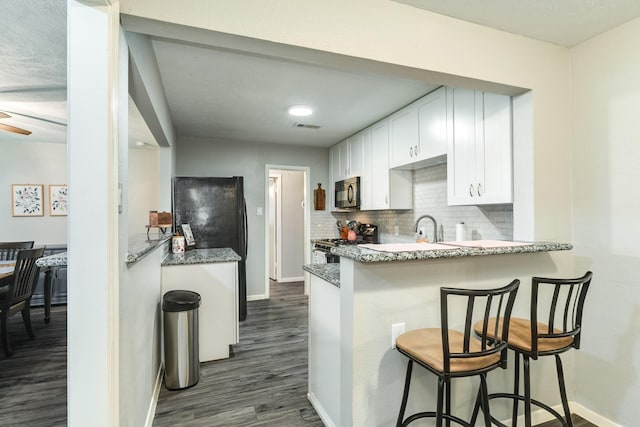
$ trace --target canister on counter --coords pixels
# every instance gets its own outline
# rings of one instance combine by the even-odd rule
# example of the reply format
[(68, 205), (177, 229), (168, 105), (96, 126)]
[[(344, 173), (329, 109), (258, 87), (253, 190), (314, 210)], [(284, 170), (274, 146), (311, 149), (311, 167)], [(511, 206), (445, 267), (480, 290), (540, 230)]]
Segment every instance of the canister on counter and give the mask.
[(172, 251), (174, 254), (183, 253), (185, 252), (185, 238), (186, 237), (177, 235), (172, 237)]

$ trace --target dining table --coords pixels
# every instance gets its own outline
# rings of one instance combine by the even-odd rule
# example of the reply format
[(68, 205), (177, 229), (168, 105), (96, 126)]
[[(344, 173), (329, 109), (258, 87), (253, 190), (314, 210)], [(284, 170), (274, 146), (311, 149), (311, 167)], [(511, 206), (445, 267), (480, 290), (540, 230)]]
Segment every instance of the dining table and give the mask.
[(40, 272), (45, 274), (44, 287), (44, 314), (45, 312), (44, 322), (49, 324), (50, 320), (52, 293), (52, 277), (59, 268), (67, 267), (67, 252), (61, 252), (40, 258), (36, 261), (36, 265), (40, 268)]
[(8, 285), (13, 275), (15, 265), (15, 261), (9, 260), (11, 261), (0, 261), (0, 286)]

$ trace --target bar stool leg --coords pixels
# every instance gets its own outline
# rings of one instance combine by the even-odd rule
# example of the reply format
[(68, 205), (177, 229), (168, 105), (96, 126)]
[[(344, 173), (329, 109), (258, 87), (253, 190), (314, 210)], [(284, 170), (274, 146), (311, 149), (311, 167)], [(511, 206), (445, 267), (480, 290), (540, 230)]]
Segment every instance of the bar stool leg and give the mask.
[(443, 403), (443, 397), (444, 393), (445, 381), (442, 377), (438, 377), (438, 391), (437, 402), (436, 423), (436, 427), (442, 427)]
[(573, 424), (569, 407), (567, 398), (565, 385), (563, 371), (562, 363), (559, 355), (555, 355), (556, 360), (556, 364), (560, 393), (565, 415), (566, 420), (568, 427), (573, 427)]
[[(515, 351), (514, 376), (514, 390), (513, 392), (515, 396), (519, 395), (520, 363), (520, 354)], [(512, 421), (512, 426), (517, 427), (518, 411), (519, 400), (517, 398), (513, 398)]]
[(402, 425), (407, 402), (411, 379), (413, 360), (409, 359), (407, 367), (406, 377), (405, 381), (405, 385), (403, 395), (401, 406), (396, 425), (396, 427), (401, 427)]
[[(450, 415), (451, 413), (451, 384), (450, 380), (446, 381), (445, 385), (446, 391), (446, 410), (445, 414)], [(450, 427), (451, 424), (451, 420), (447, 418), (445, 422), (446, 427)]]
[(483, 411), (485, 423), (485, 427), (491, 427), (491, 420), (489, 408), (488, 391), (487, 383), (486, 378), (486, 373), (480, 375), (481, 383), (481, 390)]
[(532, 427), (531, 420), (531, 407), (530, 368), (530, 361), (529, 357), (523, 354), (524, 378), (525, 407), (525, 427)]

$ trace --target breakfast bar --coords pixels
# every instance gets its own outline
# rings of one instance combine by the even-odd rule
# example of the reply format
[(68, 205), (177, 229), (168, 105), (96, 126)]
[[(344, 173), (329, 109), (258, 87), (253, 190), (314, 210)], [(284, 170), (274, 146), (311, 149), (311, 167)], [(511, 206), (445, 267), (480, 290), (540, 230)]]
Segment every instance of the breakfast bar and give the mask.
[[(332, 249), (332, 253), (340, 256), (339, 266), (306, 266), (309, 276), (309, 399), (327, 426), (394, 426), (401, 400), (407, 360), (393, 349), (392, 325), (406, 331), (426, 327), (438, 327), (440, 323), (440, 287), (483, 288), (503, 286), (517, 278), (522, 282), (513, 315), (527, 316), (530, 278), (537, 275), (556, 276), (573, 273), (570, 255), (572, 245), (564, 243), (477, 241), (444, 244), (344, 245)], [(453, 397), (453, 411), (468, 419), (477, 391), (477, 384), (471, 379), (458, 379)], [(425, 409), (425, 402), (436, 402), (435, 387), (423, 386), (435, 380), (425, 375), (416, 384), (408, 403), (407, 413)], [(488, 376), (489, 392), (506, 389), (510, 377), (508, 371), (497, 371)], [(492, 402), (492, 413), (499, 419), (509, 419), (508, 408)], [(553, 377), (543, 375), (534, 381), (533, 392), (539, 392)], [(415, 372), (414, 377), (425, 373)]]

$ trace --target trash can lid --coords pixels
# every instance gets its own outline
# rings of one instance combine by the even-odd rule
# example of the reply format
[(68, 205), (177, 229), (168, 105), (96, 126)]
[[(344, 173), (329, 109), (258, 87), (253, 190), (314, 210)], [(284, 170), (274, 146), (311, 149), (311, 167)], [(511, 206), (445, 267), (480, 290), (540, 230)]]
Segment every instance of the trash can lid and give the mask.
[(201, 299), (200, 295), (196, 292), (184, 290), (173, 290), (165, 293), (163, 297), (163, 311), (168, 312), (181, 312), (195, 309), (199, 307)]

